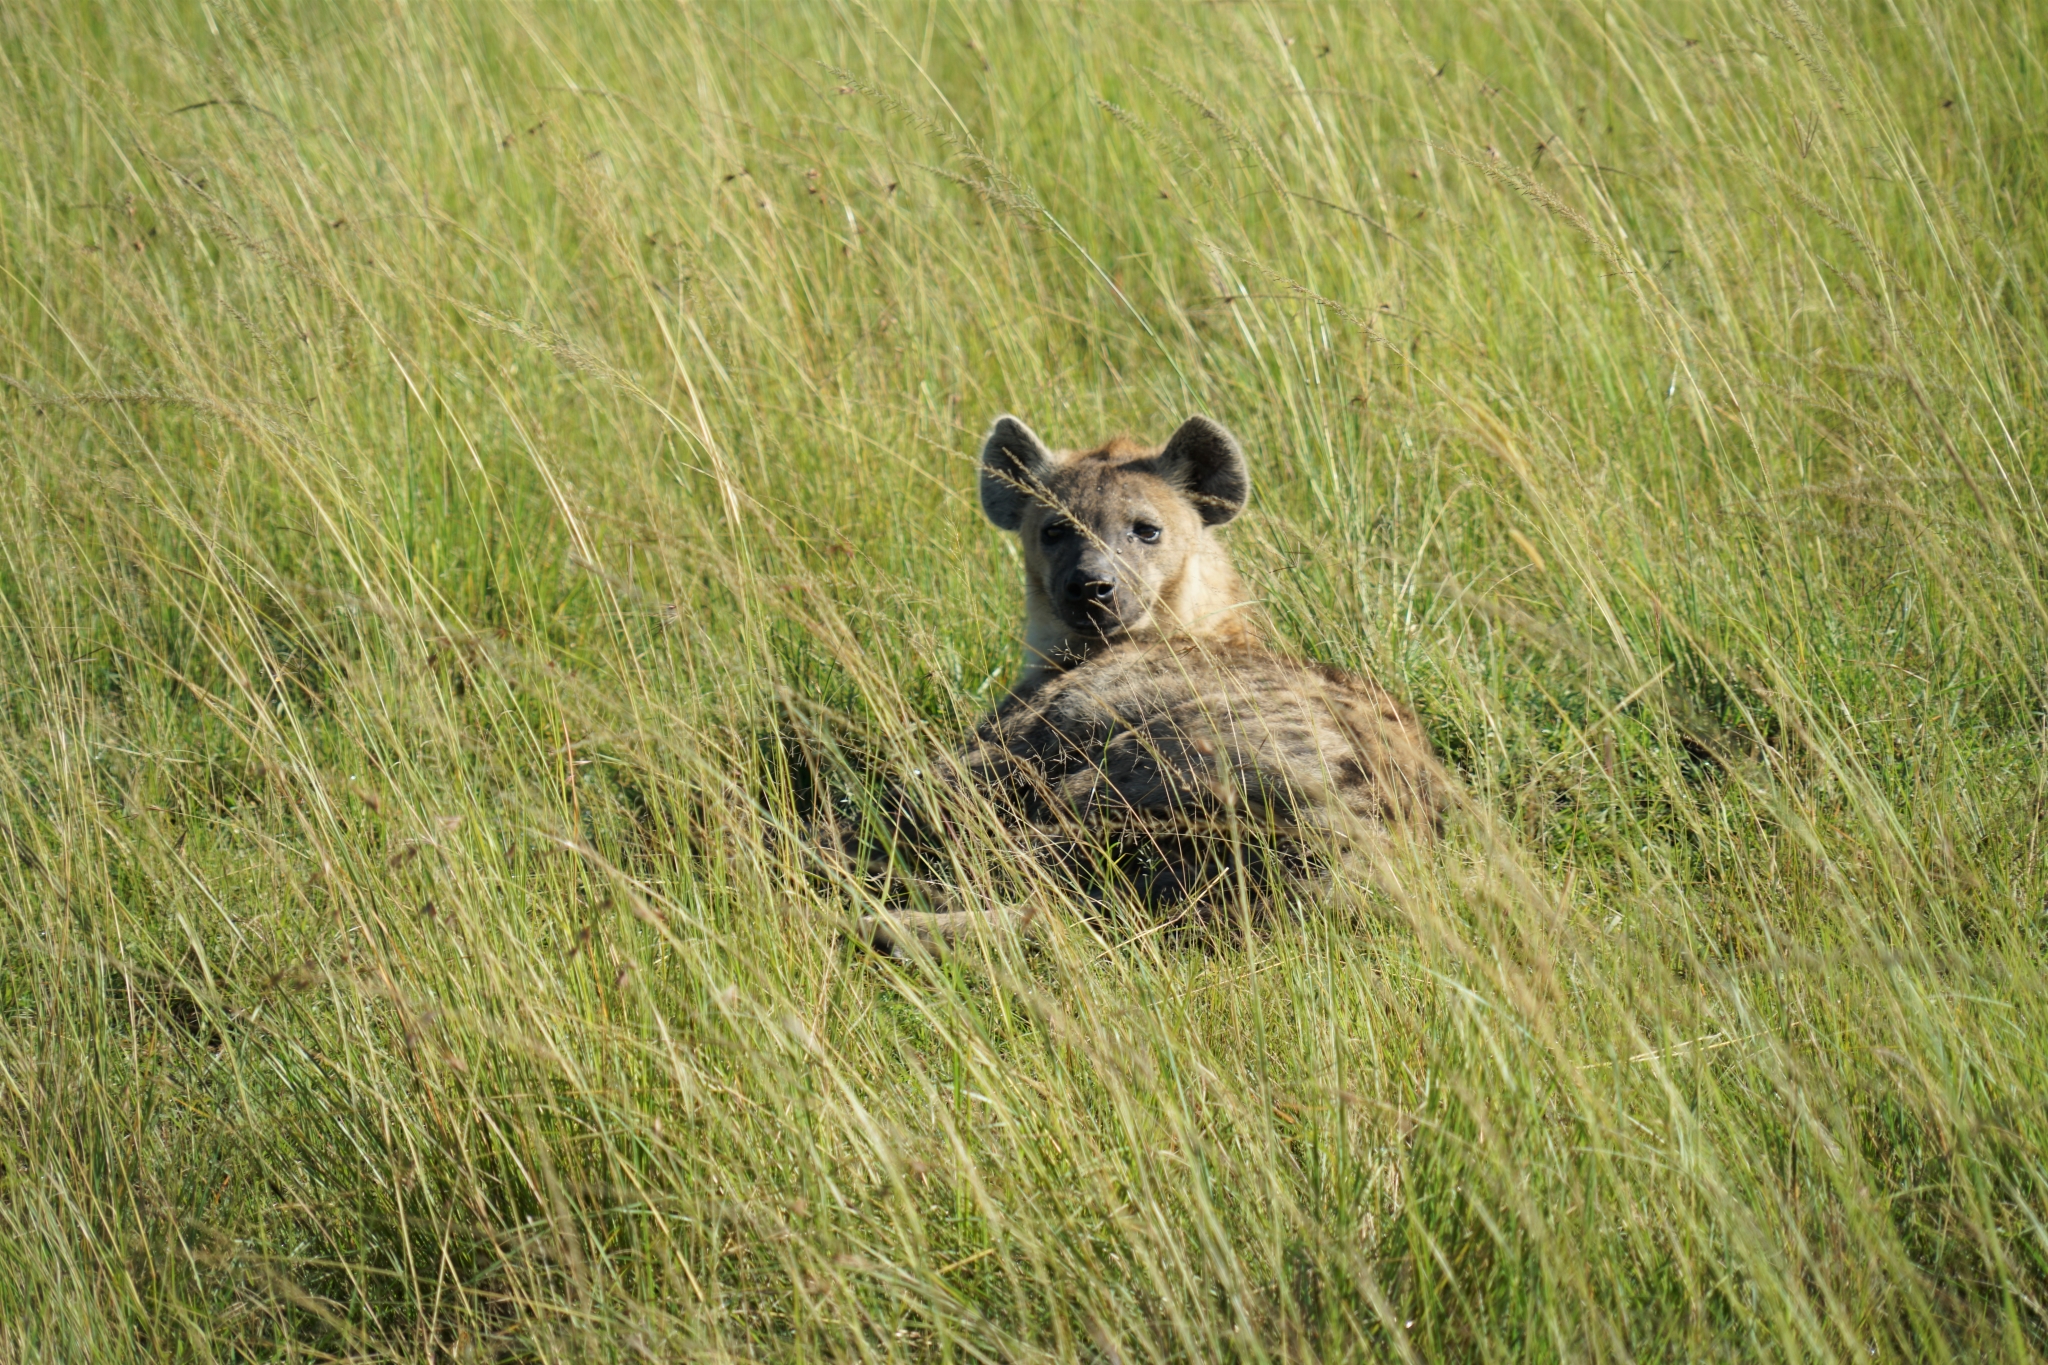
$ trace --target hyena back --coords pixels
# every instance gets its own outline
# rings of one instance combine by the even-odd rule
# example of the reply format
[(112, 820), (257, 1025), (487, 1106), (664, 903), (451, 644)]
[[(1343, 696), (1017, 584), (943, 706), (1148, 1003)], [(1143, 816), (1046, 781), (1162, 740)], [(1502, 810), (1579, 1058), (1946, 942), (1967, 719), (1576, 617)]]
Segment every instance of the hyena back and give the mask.
[[(981, 499), (992, 523), (1019, 536), (1026, 570), (1026, 663), (1014, 687), (948, 769), (949, 780), (990, 800), (1007, 820), (1038, 833), (1045, 849), (1083, 848), (1110, 835), (1137, 852), (1125, 873), (1129, 887), (1157, 907), (1198, 907), (1228, 894), (1245, 847), (1257, 847), (1283, 875), (1305, 876), (1393, 830), (1428, 836), (1436, 828), (1442, 791), (1427, 741), (1413, 713), (1370, 679), (1277, 655), (1264, 645), (1242, 584), (1216, 531), (1242, 511), (1250, 490), (1242, 454), (1229, 432), (1193, 417), (1157, 450), (1120, 439), (1093, 450), (1055, 454), (1014, 417), (997, 420), (981, 455)], [(936, 948), (994, 915), (1030, 924), (1033, 912), (1017, 909), (892, 915), (863, 921), (863, 936), (886, 950), (911, 935)]]

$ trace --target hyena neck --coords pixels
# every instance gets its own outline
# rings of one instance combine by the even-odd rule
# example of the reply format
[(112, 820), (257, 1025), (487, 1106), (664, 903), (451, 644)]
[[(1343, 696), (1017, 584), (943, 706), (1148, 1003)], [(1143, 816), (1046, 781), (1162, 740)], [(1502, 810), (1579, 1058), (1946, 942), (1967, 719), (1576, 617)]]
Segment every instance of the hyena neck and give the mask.
[(1010, 691), (1013, 696), (1027, 694), (1054, 677), (1088, 662), (1106, 651), (1121, 645), (1189, 640), (1221, 649), (1260, 648), (1263, 640), (1251, 605), (1233, 565), (1219, 555), (1192, 564), (1179, 580), (1167, 586), (1147, 628), (1107, 639), (1074, 631), (1059, 619), (1041, 588), (1034, 582), (1027, 594), (1024, 668)]

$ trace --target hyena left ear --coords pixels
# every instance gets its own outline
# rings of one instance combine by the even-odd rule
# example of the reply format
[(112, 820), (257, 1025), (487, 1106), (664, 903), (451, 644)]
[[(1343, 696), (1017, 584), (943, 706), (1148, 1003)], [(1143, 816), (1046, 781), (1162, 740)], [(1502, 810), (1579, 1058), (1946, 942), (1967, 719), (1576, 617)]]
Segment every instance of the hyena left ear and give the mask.
[(1173, 435), (1151, 463), (1159, 476), (1185, 490), (1207, 525), (1220, 525), (1234, 519), (1243, 509), (1249, 496), (1249, 480), (1242, 452), (1234, 437), (1221, 426), (1202, 416), (1191, 416)]
[(1045, 480), (1053, 470), (1054, 458), (1040, 440), (1021, 420), (1007, 414), (997, 417), (985, 442), (981, 459), (979, 490), (985, 514), (1002, 531), (1017, 531), (1029, 505), (1043, 498)]

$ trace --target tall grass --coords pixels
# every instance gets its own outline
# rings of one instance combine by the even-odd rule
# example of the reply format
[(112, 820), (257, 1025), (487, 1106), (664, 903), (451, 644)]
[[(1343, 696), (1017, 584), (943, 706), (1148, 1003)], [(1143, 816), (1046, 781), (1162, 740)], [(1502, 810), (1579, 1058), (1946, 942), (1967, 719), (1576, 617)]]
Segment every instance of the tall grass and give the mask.
[[(10, 1360), (2033, 1359), (2048, 1345), (2048, 1042), (2044, 550), (2044, 15), (2026, 3), (1502, 0), (1502, 4), (364, 6), (21, 2), (0, 7), (0, 834), (0, 1356)], [(1255, 506), (1229, 538), (1287, 648), (1375, 674), (1418, 705), (1466, 795), (1440, 848), (1236, 933), (1172, 940), (1004, 862), (996, 835), (947, 850), (962, 886), (1037, 897), (1054, 929), (1042, 950), (994, 941), (943, 965), (874, 962), (841, 935), (880, 892), (815, 860), (804, 830), (953, 743), (1018, 664), (1018, 566), (972, 500), (976, 437), (1001, 409), (1068, 445), (1211, 413), (1252, 451)]]

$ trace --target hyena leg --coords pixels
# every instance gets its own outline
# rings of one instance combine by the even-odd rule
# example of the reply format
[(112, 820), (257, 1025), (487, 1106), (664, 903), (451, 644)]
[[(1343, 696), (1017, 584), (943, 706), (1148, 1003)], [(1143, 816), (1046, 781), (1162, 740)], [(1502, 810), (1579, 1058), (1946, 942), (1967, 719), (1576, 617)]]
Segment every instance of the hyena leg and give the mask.
[(886, 912), (862, 917), (856, 925), (855, 936), (878, 952), (897, 958), (911, 957), (910, 945), (914, 943), (935, 958), (944, 958), (959, 940), (987, 932), (1014, 932), (1021, 936), (1029, 934), (1037, 920), (1038, 907), (1017, 906), (930, 912)]

